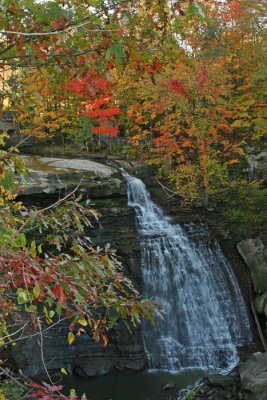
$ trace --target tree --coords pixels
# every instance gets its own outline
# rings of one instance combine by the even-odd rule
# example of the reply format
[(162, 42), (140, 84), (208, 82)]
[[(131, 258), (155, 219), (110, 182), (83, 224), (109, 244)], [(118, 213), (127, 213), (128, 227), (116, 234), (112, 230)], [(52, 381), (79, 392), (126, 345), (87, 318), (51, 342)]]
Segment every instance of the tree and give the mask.
[[(218, 6), (217, 2), (202, 2), (203, 13), (211, 19), (205, 19), (200, 15), (194, 15), (190, 22), (179, 21), (181, 28), (181, 39), (185, 48), (184, 53), (179, 55), (175, 61), (171, 58), (153, 79), (148, 76), (135, 80), (125, 76), (120, 84), (119, 99), (122, 101), (121, 109), (127, 111), (128, 119), (123, 118), (127, 125), (133, 146), (144, 153), (149, 163), (157, 164), (162, 174), (168, 176), (179, 195), (189, 200), (197, 200), (208, 204), (209, 197), (228, 189), (231, 179), (238, 179), (239, 175), (236, 166), (245, 155), (244, 146), (253, 143), (253, 137), (258, 141), (263, 134), (263, 96), (264, 90), (262, 81), (257, 85), (255, 76), (262, 77), (262, 64), (259, 57), (264, 48), (261, 44), (264, 28), (256, 24), (261, 20), (262, 8), (253, 3), (231, 1)], [(258, 55), (256, 65), (259, 69), (258, 73), (252, 73), (254, 53)], [(257, 42), (252, 34), (255, 24), (258, 26)], [(132, 94), (125, 105), (123, 100), (129, 90)]]

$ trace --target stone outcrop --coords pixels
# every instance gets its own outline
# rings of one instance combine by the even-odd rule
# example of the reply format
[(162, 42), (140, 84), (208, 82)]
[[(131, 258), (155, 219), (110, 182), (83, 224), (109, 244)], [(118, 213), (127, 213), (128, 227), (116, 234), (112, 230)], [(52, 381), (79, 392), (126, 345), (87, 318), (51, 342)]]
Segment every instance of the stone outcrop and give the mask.
[(247, 239), (242, 241), (237, 245), (239, 252), (245, 261), (248, 266), (250, 270), (254, 289), (258, 293), (262, 293), (267, 290), (267, 250), (259, 237), (254, 239)]
[(116, 169), (110, 166), (86, 159), (72, 159), (52, 158), (36, 156), (22, 156), (30, 173), (25, 177), (25, 181), (20, 186), (21, 194), (27, 195), (48, 193), (51, 194), (62, 192), (68, 192), (74, 189), (80, 183), (79, 191), (85, 192), (91, 199), (101, 197), (109, 197), (115, 195), (125, 195), (126, 191), (124, 182)]

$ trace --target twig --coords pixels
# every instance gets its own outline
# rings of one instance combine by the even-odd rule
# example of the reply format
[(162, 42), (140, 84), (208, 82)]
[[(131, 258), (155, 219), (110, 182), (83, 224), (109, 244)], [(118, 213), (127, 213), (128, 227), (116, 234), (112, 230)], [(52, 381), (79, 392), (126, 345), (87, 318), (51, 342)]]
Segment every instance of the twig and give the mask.
[(16, 331), (6, 336), (0, 338), (0, 341), (2, 341), (2, 340), (10, 338), (10, 337), (15, 335), (21, 331), (23, 331), (26, 327), (28, 325), (29, 321), (27, 321), (23, 326)]
[[(156, 181), (161, 187), (164, 191), (167, 196), (171, 198), (178, 194), (174, 192), (170, 189), (165, 186), (160, 182), (158, 178), (156, 178)], [(170, 191), (173, 194), (169, 194)]]
[[(82, 28), (91, 23), (99, 16), (105, 12), (106, 11), (111, 10), (124, 3), (132, 2), (128, 0), (123, 0), (111, 6), (103, 7), (100, 11), (95, 14), (94, 18), (91, 19), (87, 21), (77, 24), (68, 26), (67, 28), (61, 30), (57, 30), (48, 32), (30, 32), (32, 33), (16, 31), (0, 30), (0, 34), (6, 35), (7, 36), (11, 34), (29, 37), (40, 36), (44, 36), (59, 35), (70, 32), (77, 29)], [(114, 31), (118, 32), (119, 29), (115, 30), (101, 29), (92, 29), (86, 31), (93, 32), (107, 32)]]
[(11, 374), (5, 369), (0, 366), (0, 370), (7, 376), (17, 384), (23, 388), (24, 390), (29, 388), (26, 387), (28, 386), (23, 385), (20, 381), (19, 383), (19, 380), (13, 377), (12, 374)]
[(70, 32), (71, 31), (80, 28), (86, 29), (86, 32), (94, 33), (95, 32), (118, 32), (119, 29), (114, 30), (110, 29), (87, 29), (83, 27), (92, 21), (89, 21), (84, 23), (72, 26), (69, 26), (69, 27), (59, 31), (41, 32), (35, 32), (31, 33), (16, 31), (12, 31), (0, 30), (0, 34), (7, 35), (11, 34), (16, 35), (31, 37), (32, 36), (48, 36), (57, 35)]
[(82, 178), (79, 183), (72, 192), (71, 192), (64, 197), (58, 200), (54, 203), (51, 205), (39, 210), (35, 211), (33, 211), (31, 215), (20, 227), (17, 231), (16, 234), (22, 231), (27, 224), (35, 217), (38, 215), (42, 214), (44, 212), (56, 207), (63, 202), (77, 191), (80, 186), (82, 182)]
[(4, 154), (0, 157), (0, 160), (6, 158), (6, 156), (12, 153), (14, 149), (19, 147), (20, 146), (27, 140), (34, 135), (28, 135), (22, 139), (19, 143), (13, 146)]
[(49, 381), (53, 386), (54, 384), (54, 383), (51, 378), (47, 369), (44, 358), (43, 345), (44, 345), (43, 340), (43, 334), (41, 325), (41, 321), (39, 319), (38, 324), (40, 336), (40, 345), (41, 357), (44, 368)]
[[(30, 335), (24, 336), (22, 336), (18, 338), (12, 340), (10, 343), (14, 343), (19, 341), (22, 340), (27, 339), (40, 335), (40, 333), (38, 332), (36, 332)], [(47, 332), (63, 321), (68, 319), (68, 317), (65, 317), (61, 319), (59, 317), (59, 320), (48, 327), (44, 329), (43, 328), (42, 334), (43, 334)]]

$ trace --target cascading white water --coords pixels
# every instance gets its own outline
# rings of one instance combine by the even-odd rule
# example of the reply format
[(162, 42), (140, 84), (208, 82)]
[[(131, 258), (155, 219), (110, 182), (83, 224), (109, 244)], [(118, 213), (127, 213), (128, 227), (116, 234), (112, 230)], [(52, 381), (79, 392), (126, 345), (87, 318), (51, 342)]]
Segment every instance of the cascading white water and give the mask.
[[(128, 204), (135, 208), (137, 226), (141, 242), (144, 297), (153, 298), (163, 306), (165, 313), (164, 319), (156, 317), (155, 327), (151, 327), (148, 323), (143, 325), (143, 338), (150, 369), (158, 369), (172, 371), (179, 371), (186, 368), (196, 368), (226, 372), (232, 369), (239, 362), (237, 347), (251, 342), (252, 338), (250, 325), (244, 301), (235, 276), (230, 265), (224, 256), (216, 240), (207, 240), (207, 231), (202, 227), (191, 225), (189, 231), (178, 225), (172, 225), (159, 207), (152, 200), (143, 182), (136, 178), (126, 175), (128, 190)], [(190, 239), (192, 230), (195, 236), (194, 240)]]

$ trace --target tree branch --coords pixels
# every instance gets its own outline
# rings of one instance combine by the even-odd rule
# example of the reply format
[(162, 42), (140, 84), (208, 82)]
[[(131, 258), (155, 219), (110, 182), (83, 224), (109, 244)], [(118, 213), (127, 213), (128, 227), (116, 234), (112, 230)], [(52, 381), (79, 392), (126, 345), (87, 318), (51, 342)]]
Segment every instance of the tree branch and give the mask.
[(56, 207), (63, 202), (77, 191), (80, 186), (82, 182), (82, 180), (81, 179), (78, 185), (77, 185), (73, 191), (69, 193), (64, 197), (58, 200), (54, 203), (42, 209), (32, 212), (32, 213), (28, 219), (24, 222), (17, 231), (16, 234), (22, 231), (27, 224), (35, 217), (38, 215), (42, 214), (44, 212)]

